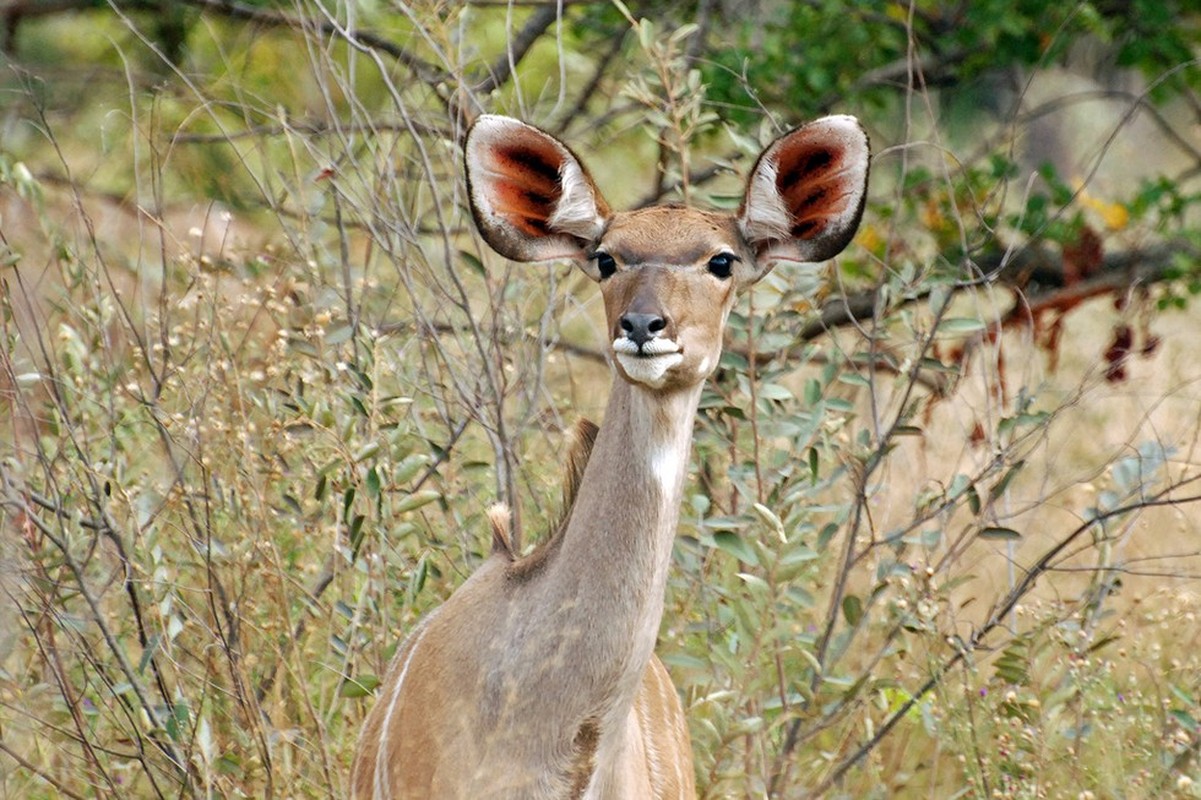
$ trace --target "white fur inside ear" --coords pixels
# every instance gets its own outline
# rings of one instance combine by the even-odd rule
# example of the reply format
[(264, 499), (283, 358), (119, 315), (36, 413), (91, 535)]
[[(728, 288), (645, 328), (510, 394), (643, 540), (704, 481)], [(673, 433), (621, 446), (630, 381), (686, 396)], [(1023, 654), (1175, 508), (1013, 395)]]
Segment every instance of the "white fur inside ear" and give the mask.
[(601, 236), (609, 210), (588, 174), (569, 148), (550, 134), (512, 118), (495, 115), (481, 115), (469, 130), (464, 149), (472, 212), (485, 241), (502, 256), (520, 261), (541, 261), (566, 258), (581, 262), (587, 245)]
[(782, 240), (791, 236), (792, 217), (785, 206), (777, 187), (778, 164), (776, 160), (777, 155), (771, 149), (763, 155), (749, 182), (743, 212), (738, 222), (744, 237), (749, 242)]
[(605, 221), (599, 210), (593, 187), (580, 166), (569, 153), (565, 153), (560, 172), (561, 194), (554, 212), (548, 220), (549, 225), (553, 230), (561, 231), (588, 241), (596, 241), (603, 231)]
[(492, 218), (497, 216), (492, 200), (491, 181), (500, 175), (495, 165), (495, 145), (509, 138), (527, 134), (528, 125), (504, 116), (487, 114), (479, 117), (471, 128), (465, 152), (467, 171), (471, 179), (469, 183), (472, 191), (472, 202), (478, 210)]
[(839, 253), (855, 234), (863, 210), (870, 160), (869, 141), (857, 119), (846, 114), (822, 118), (799, 128), (773, 142), (762, 154), (748, 182), (747, 192), (738, 222), (744, 237), (756, 249), (761, 268), (766, 269), (766, 261), (776, 259), (806, 262), (823, 261)]

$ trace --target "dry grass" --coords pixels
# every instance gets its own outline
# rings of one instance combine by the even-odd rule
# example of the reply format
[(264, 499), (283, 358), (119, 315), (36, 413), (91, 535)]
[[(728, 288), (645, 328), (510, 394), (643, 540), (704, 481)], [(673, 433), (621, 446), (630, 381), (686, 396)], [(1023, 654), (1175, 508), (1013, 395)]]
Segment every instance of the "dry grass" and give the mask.
[[(338, 35), (237, 32), (239, 48), (222, 49), (217, 26), (197, 41), (210, 80), (168, 76), (163, 91), (142, 93), (145, 75), (123, 77), (68, 127), (21, 89), (21, 113), (45, 139), (1, 148), (3, 245), (20, 260), (0, 269), (0, 530), (4, 531), (0, 587), (0, 787), (11, 797), (337, 797), (373, 686), (404, 632), (459, 585), (488, 549), (485, 509), (498, 498), (515, 505), (527, 544), (554, 518), (562, 433), (578, 415), (599, 418), (608, 370), (586, 351), (603, 340), (593, 287), (569, 269), (516, 267), (481, 254), (463, 210), (456, 141), (462, 127), (433, 89), (367, 52), (351, 56)], [(1025, 330), (1009, 327), (998, 345), (960, 319), (996, 322), (1011, 297), (1002, 287), (962, 288), (946, 310), (904, 296), (947, 281), (932, 253), (938, 224), (976, 224), (959, 186), (938, 178), (928, 196), (960, 214), (949, 223), (890, 187), (902, 147), (881, 158), (868, 233), (824, 283), (784, 272), (735, 316), (728, 359), (704, 402), (660, 649), (687, 703), (703, 797), (1134, 797), (1197, 796), (1201, 706), (1196, 615), (1201, 612), (1201, 519), (1196, 506), (1201, 371), (1190, 344), (1201, 334), (1197, 314), (1095, 300), (1067, 314), (1055, 364)], [(683, 54), (656, 40), (635, 44), (589, 115), (615, 114), (602, 136), (574, 128), (613, 195), (640, 198), (656, 161), (700, 164), (689, 134), (709, 113), (669, 79)], [(435, 64), (459, 77), (501, 55), (502, 29), (423, 8), (404, 31)], [(823, 297), (864, 287), (865, 275), (888, 285), (894, 300), (873, 323), (832, 332), (808, 347), (795, 333)], [(1115, 322), (1146, 313), (1162, 345), (1117, 384), (1104, 380), (1102, 356)], [(555, 79), (496, 97), (466, 93), (457, 102), (545, 114), (558, 103)], [(761, 362), (752, 381), (742, 357), (747, 347), (793, 355)], [(558, 75), (558, 45), (550, 37), (530, 57)], [(934, 353), (945, 361), (945, 375), (907, 368)], [(567, 88), (587, 74), (575, 53), (564, 61)], [(863, 370), (852, 359), (893, 355), (890, 369)], [(949, 375), (954, 389), (940, 396), (930, 386)], [(646, 128), (671, 145), (654, 153)], [(36, 176), (14, 169), (18, 150)]]

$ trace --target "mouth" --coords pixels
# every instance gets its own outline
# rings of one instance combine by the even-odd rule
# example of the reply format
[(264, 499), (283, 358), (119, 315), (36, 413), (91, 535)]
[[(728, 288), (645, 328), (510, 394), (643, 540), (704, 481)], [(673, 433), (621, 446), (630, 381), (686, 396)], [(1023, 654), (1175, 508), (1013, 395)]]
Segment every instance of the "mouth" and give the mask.
[(653, 339), (639, 344), (625, 337), (619, 337), (613, 341), (612, 345), (615, 356), (623, 371), (631, 381), (644, 384), (652, 388), (660, 388), (665, 382), (667, 372), (682, 362), (684, 357), (682, 347), (673, 341), (662, 339)]

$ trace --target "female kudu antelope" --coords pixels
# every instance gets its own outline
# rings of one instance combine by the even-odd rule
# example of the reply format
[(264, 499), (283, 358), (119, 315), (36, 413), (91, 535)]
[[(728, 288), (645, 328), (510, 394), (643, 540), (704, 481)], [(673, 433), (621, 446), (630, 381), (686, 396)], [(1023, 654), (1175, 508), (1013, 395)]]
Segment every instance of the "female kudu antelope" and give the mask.
[(574, 153), (549, 134), (510, 118), (482, 115), (468, 133), (464, 152), (471, 209), (484, 240), (502, 256), (522, 262), (570, 260), (600, 285), (617, 376), (599, 432), (586, 428), (575, 452), (582, 464), (568, 475), (570, 503), (558, 533), (529, 556), (520, 559), (505, 546), (504, 520), (494, 520), (495, 552), (448, 601), (419, 624), (399, 649), (361, 735), (352, 775), (353, 796), (421, 800), (503, 798), (519, 800), (682, 798), (695, 796), (690, 741), (677, 692), (653, 650), (663, 610), (664, 594), (696, 412), (703, 383), (718, 364), (725, 322), (738, 292), (761, 278), (776, 261), (814, 262), (832, 258), (847, 245), (859, 224), (865, 197), (869, 157), (867, 138), (854, 117), (826, 117), (795, 130), (766, 147), (753, 168), (740, 210), (734, 215), (673, 205), (613, 213)]

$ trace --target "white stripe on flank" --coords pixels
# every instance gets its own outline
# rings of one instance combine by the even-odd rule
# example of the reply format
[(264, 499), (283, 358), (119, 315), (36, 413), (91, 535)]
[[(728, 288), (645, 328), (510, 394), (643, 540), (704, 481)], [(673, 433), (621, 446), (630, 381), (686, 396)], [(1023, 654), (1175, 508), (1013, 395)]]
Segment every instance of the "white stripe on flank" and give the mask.
[[(388, 770), (387, 745), (391, 719), (396, 707), (408, 669), (430, 622), (436, 614), (437, 608), (418, 624), (418, 626), (410, 635), (413, 641), (400, 670), (381, 728), (379, 745), (377, 750), (374, 779), (374, 800), (389, 800), (392, 795)], [(400, 652), (405, 652), (403, 646)]]

